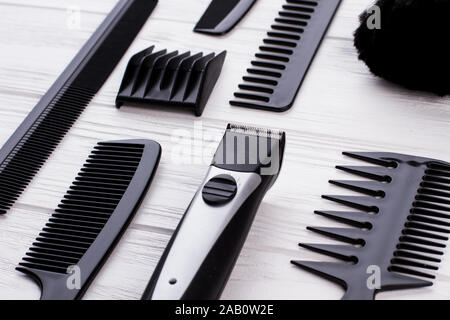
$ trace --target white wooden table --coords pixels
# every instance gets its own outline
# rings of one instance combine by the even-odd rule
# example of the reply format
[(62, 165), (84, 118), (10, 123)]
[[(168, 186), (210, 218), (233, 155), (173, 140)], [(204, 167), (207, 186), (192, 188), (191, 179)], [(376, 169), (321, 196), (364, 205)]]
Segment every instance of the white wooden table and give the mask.
[[(86, 294), (84, 299), (139, 299), (167, 242), (204, 176), (211, 159), (210, 151), (216, 147), (228, 122), (246, 123), (258, 126), (284, 129), (288, 135), (284, 166), (277, 182), (264, 199), (243, 250), (223, 295), (224, 299), (338, 299), (343, 291), (337, 286), (292, 266), (289, 259), (327, 259), (297, 247), (298, 242), (333, 242), (305, 230), (306, 225), (334, 225), (329, 221), (313, 214), (313, 209), (333, 209), (332, 204), (320, 199), (321, 194), (343, 192), (328, 185), (328, 179), (345, 176), (334, 169), (334, 165), (353, 162), (340, 156), (343, 150), (376, 151), (389, 151), (433, 157), (449, 161), (450, 115), (449, 99), (405, 90), (372, 76), (362, 62), (358, 61), (352, 40), (352, 33), (357, 26), (359, 13), (370, 4), (372, 0), (344, 0), (292, 109), (281, 114), (234, 107), (228, 104), (255, 51), (281, 5), (282, 0), (259, 0), (253, 10), (229, 35), (219, 38), (200, 35), (191, 31), (210, 0), (161, 0), (145, 27), (103, 88), (8, 214), (0, 217), (0, 299), (38, 299), (40, 292), (34, 282), (14, 270), (70, 184), (96, 141), (113, 139), (146, 138), (160, 142), (163, 148), (161, 164), (147, 197), (133, 222)], [(57, 77), (118, 0), (0, 0), (0, 120), (0, 144), (4, 143)], [(131, 55), (151, 45), (162, 48), (208, 52), (228, 49), (228, 56), (221, 76), (201, 118), (178, 112), (127, 107), (117, 110), (114, 102), (126, 64)], [(380, 294), (378, 299), (450, 299), (450, 252), (446, 252), (435, 285), (429, 288)], [(192, 140), (177, 141), (178, 130), (194, 135), (195, 127), (201, 135), (193, 138), (203, 142), (203, 148), (190, 148), (191, 163), (174, 163), (173, 154), (180, 143), (188, 147)], [(74, 5), (81, 9), (81, 29), (67, 28), (67, 8)]]

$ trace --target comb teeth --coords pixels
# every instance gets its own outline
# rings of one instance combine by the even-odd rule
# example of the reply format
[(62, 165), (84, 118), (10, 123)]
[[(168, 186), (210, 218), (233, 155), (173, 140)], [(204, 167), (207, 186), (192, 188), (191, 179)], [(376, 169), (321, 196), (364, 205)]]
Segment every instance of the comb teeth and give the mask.
[(0, 188), (2, 191), (0, 194), (0, 214), (4, 214), (11, 207), (52, 152), (85, 108), (90, 102), (96, 92), (90, 90), (71, 87), (65, 87), (39, 116), (36, 121), (13, 149), (0, 166)]
[[(330, 263), (299, 261), (293, 261), (295, 265), (328, 278), (342, 285), (347, 289), (343, 299), (374, 299), (376, 292), (387, 290), (413, 288), (431, 285), (429, 281), (414, 278), (432, 279), (436, 276), (431, 272), (438, 270), (438, 265), (450, 233), (450, 193), (447, 188), (450, 184), (447, 180), (450, 173), (450, 165), (436, 160), (389, 153), (368, 153), (347, 152), (343, 154), (378, 166), (371, 167), (337, 166), (340, 170), (372, 180), (368, 181), (354, 181), (330, 180), (331, 184), (361, 193), (367, 196), (322, 196), (324, 198), (361, 211), (356, 212), (336, 211), (315, 211), (318, 215), (346, 224), (355, 228), (336, 228), (308, 227), (308, 229), (330, 238), (350, 244), (346, 246), (307, 244), (299, 244), (304, 248), (348, 262), (345, 273), (338, 263)], [(380, 268), (381, 288), (371, 289), (367, 286), (368, 268), (375, 266)]]
[(350, 212), (328, 211), (315, 211), (316, 214), (320, 215), (333, 220), (363, 229), (371, 229), (372, 225), (371, 221), (372, 219), (371, 215), (365, 213), (359, 212)]
[(343, 260), (349, 262), (356, 263), (359, 261), (355, 255), (357, 252), (353, 246), (343, 245), (338, 245), (310, 244), (300, 243), (299, 246), (312, 251), (326, 255)]
[(335, 180), (331, 180), (328, 182), (337, 186), (358, 192), (374, 197), (379, 197), (381, 198), (385, 196), (384, 184), (379, 182), (365, 181), (351, 181)]
[[(72, 185), (31, 247), (17, 269), (26, 273), (33, 273), (41, 280), (43, 289), (43, 297), (47, 299), (60, 299), (59, 294), (66, 298), (75, 296), (78, 292), (65, 292), (65, 277), (68, 273), (69, 267), (76, 265), (85, 272), (84, 279), (99, 266), (100, 261), (117, 239), (136, 210), (140, 198), (148, 186), (150, 179), (159, 159), (160, 148), (155, 142), (140, 140), (134, 140), (127, 142), (112, 142), (100, 143), (96, 145)], [(61, 288), (52, 284), (46, 293), (46, 282), (58, 281), (56, 276), (48, 276), (48, 273), (61, 275), (62, 279)], [(86, 257), (91, 247), (95, 252), (94, 256)], [(103, 239), (93, 247), (95, 242), (99, 237)]]
[[(94, 160), (93, 164), (98, 165), (95, 172), (90, 171), (86, 172), (89, 168), (84, 164), (82, 171), (76, 178), (77, 183), (91, 183), (101, 190), (103, 186), (108, 186), (108, 195), (92, 191), (83, 187), (66, 194), (58, 207), (58, 213), (53, 215), (50, 221), (46, 226), (43, 231), (20, 265), (28, 268), (66, 274), (69, 266), (76, 265), (102, 230), (119, 203), (139, 164), (143, 153), (143, 145), (130, 145), (99, 143), (89, 157)], [(114, 164), (122, 174), (118, 175), (101, 169), (103, 161), (108, 161)], [(52, 253), (39, 252), (35, 251), (43, 248), (53, 249)], [(77, 259), (70, 255), (77, 252)], [(73, 217), (78, 218), (74, 224)]]
[(347, 166), (336, 166), (337, 169), (363, 177), (381, 182), (390, 182), (392, 179), (389, 175), (388, 169), (381, 167)]
[(291, 107), (317, 49), (341, 0), (313, 1), (295, 1), (287, 0), (276, 18), (271, 28), (255, 56), (256, 60), (250, 61), (253, 67), (247, 70), (249, 75), (243, 77), (244, 83), (238, 86), (240, 90), (234, 94), (237, 99), (230, 101), (230, 105), (245, 107), (257, 108), (275, 111), (285, 111)]

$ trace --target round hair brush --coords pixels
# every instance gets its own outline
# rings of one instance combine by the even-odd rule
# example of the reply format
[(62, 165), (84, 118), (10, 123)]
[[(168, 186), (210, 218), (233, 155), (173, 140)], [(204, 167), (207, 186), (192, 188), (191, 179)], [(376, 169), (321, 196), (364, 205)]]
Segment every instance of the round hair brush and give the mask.
[(359, 59), (365, 62), (372, 73), (389, 81), (397, 83), (410, 89), (433, 92), (441, 96), (450, 94), (450, 46), (448, 42), (450, 38), (450, 0), (378, 0), (374, 6), (362, 13), (360, 17), (361, 25), (355, 32), (354, 44), (359, 53)]

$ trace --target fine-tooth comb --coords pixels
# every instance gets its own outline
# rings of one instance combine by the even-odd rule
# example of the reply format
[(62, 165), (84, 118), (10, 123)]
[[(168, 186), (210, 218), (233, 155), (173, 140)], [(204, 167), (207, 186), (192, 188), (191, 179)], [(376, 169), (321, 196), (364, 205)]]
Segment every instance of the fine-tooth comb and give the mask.
[(61, 75), (34, 108), (15, 132), (0, 150), (0, 214), (5, 214), (14, 203), (86, 107), (105, 82), (141, 28), (156, 5), (157, 0), (121, 0), (106, 18)]
[(136, 212), (151, 182), (159, 162), (161, 151), (159, 144), (150, 140), (124, 140), (98, 143), (92, 152), (70, 188), (29, 250), (17, 269), (33, 278), (41, 286), (41, 300), (63, 300), (80, 299), (118, 241)]
[(335, 228), (307, 227), (312, 231), (351, 244), (345, 245), (299, 244), (304, 248), (345, 261), (347, 263), (331, 262), (291, 261), (295, 265), (342, 285), (346, 291), (343, 299), (371, 300), (378, 292), (431, 286), (432, 282), (425, 279), (435, 279), (433, 274), (424, 270), (437, 270), (450, 229), (450, 164), (437, 160), (391, 153), (367, 153), (343, 152), (347, 156), (378, 165), (376, 166), (338, 166), (337, 168), (346, 172), (370, 179), (370, 181), (330, 181), (332, 184), (367, 195), (365, 196), (322, 196), (324, 198), (357, 210), (357, 212), (325, 211), (315, 211), (321, 216), (347, 224), (356, 228)]
[(177, 51), (169, 53), (165, 50), (153, 52), (154, 46), (138, 53), (132, 57), (127, 67), (116, 101), (116, 106), (119, 107), (125, 104), (145, 106), (158, 104), (171, 105), (192, 109), (196, 116), (201, 116), (211, 93), (220, 75), (226, 55), (226, 50), (217, 55), (213, 53), (204, 56), (200, 53), (193, 55), (189, 52), (181, 54)]
[(259, 47), (260, 51), (255, 55), (257, 59), (251, 62), (252, 67), (247, 69), (248, 75), (243, 77), (244, 82), (238, 86), (240, 90), (234, 94), (237, 99), (230, 101), (231, 105), (236, 106), (254, 108), (280, 112), (288, 110), (292, 105), (314, 56), (339, 5), (342, 0), (317, 0), (313, 1), (293, 0), (287, 0), (267, 35), (268, 37), (263, 40), (264, 44)]

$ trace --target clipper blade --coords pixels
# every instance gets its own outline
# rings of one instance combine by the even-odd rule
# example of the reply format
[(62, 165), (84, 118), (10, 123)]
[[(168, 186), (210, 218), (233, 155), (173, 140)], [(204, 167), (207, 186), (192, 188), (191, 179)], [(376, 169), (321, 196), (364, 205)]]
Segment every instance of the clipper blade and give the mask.
[(229, 124), (227, 128), (227, 130), (234, 133), (245, 134), (263, 137), (269, 137), (281, 140), (285, 134), (285, 132), (281, 130), (274, 129), (270, 129), (262, 128), (251, 126), (235, 124)]
[(345, 242), (350, 245), (341, 245), (299, 244), (303, 248), (342, 260), (343, 263), (302, 261), (291, 261), (297, 266), (326, 278), (343, 286), (346, 292), (342, 299), (368, 300), (374, 299), (376, 294), (383, 291), (423, 287), (433, 285), (429, 280), (436, 278), (432, 271), (437, 269), (450, 232), (450, 164), (442, 161), (406, 155), (387, 153), (343, 152), (348, 156), (377, 166), (336, 166), (340, 170), (371, 180), (365, 181), (353, 181), (331, 180), (330, 183), (362, 194), (362, 196), (342, 196), (328, 195), (322, 197), (356, 210), (352, 211), (316, 211), (315, 213), (332, 220), (347, 224), (351, 228), (330, 228), (308, 227), (309, 230), (339, 241)]
[(228, 124), (225, 134), (217, 150), (213, 160), (213, 165), (229, 170), (233, 170), (249, 172), (257, 172), (263, 175), (278, 175), (282, 163), (285, 146), (286, 136), (284, 131), (261, 128), (252, 126), (233, 124)]

